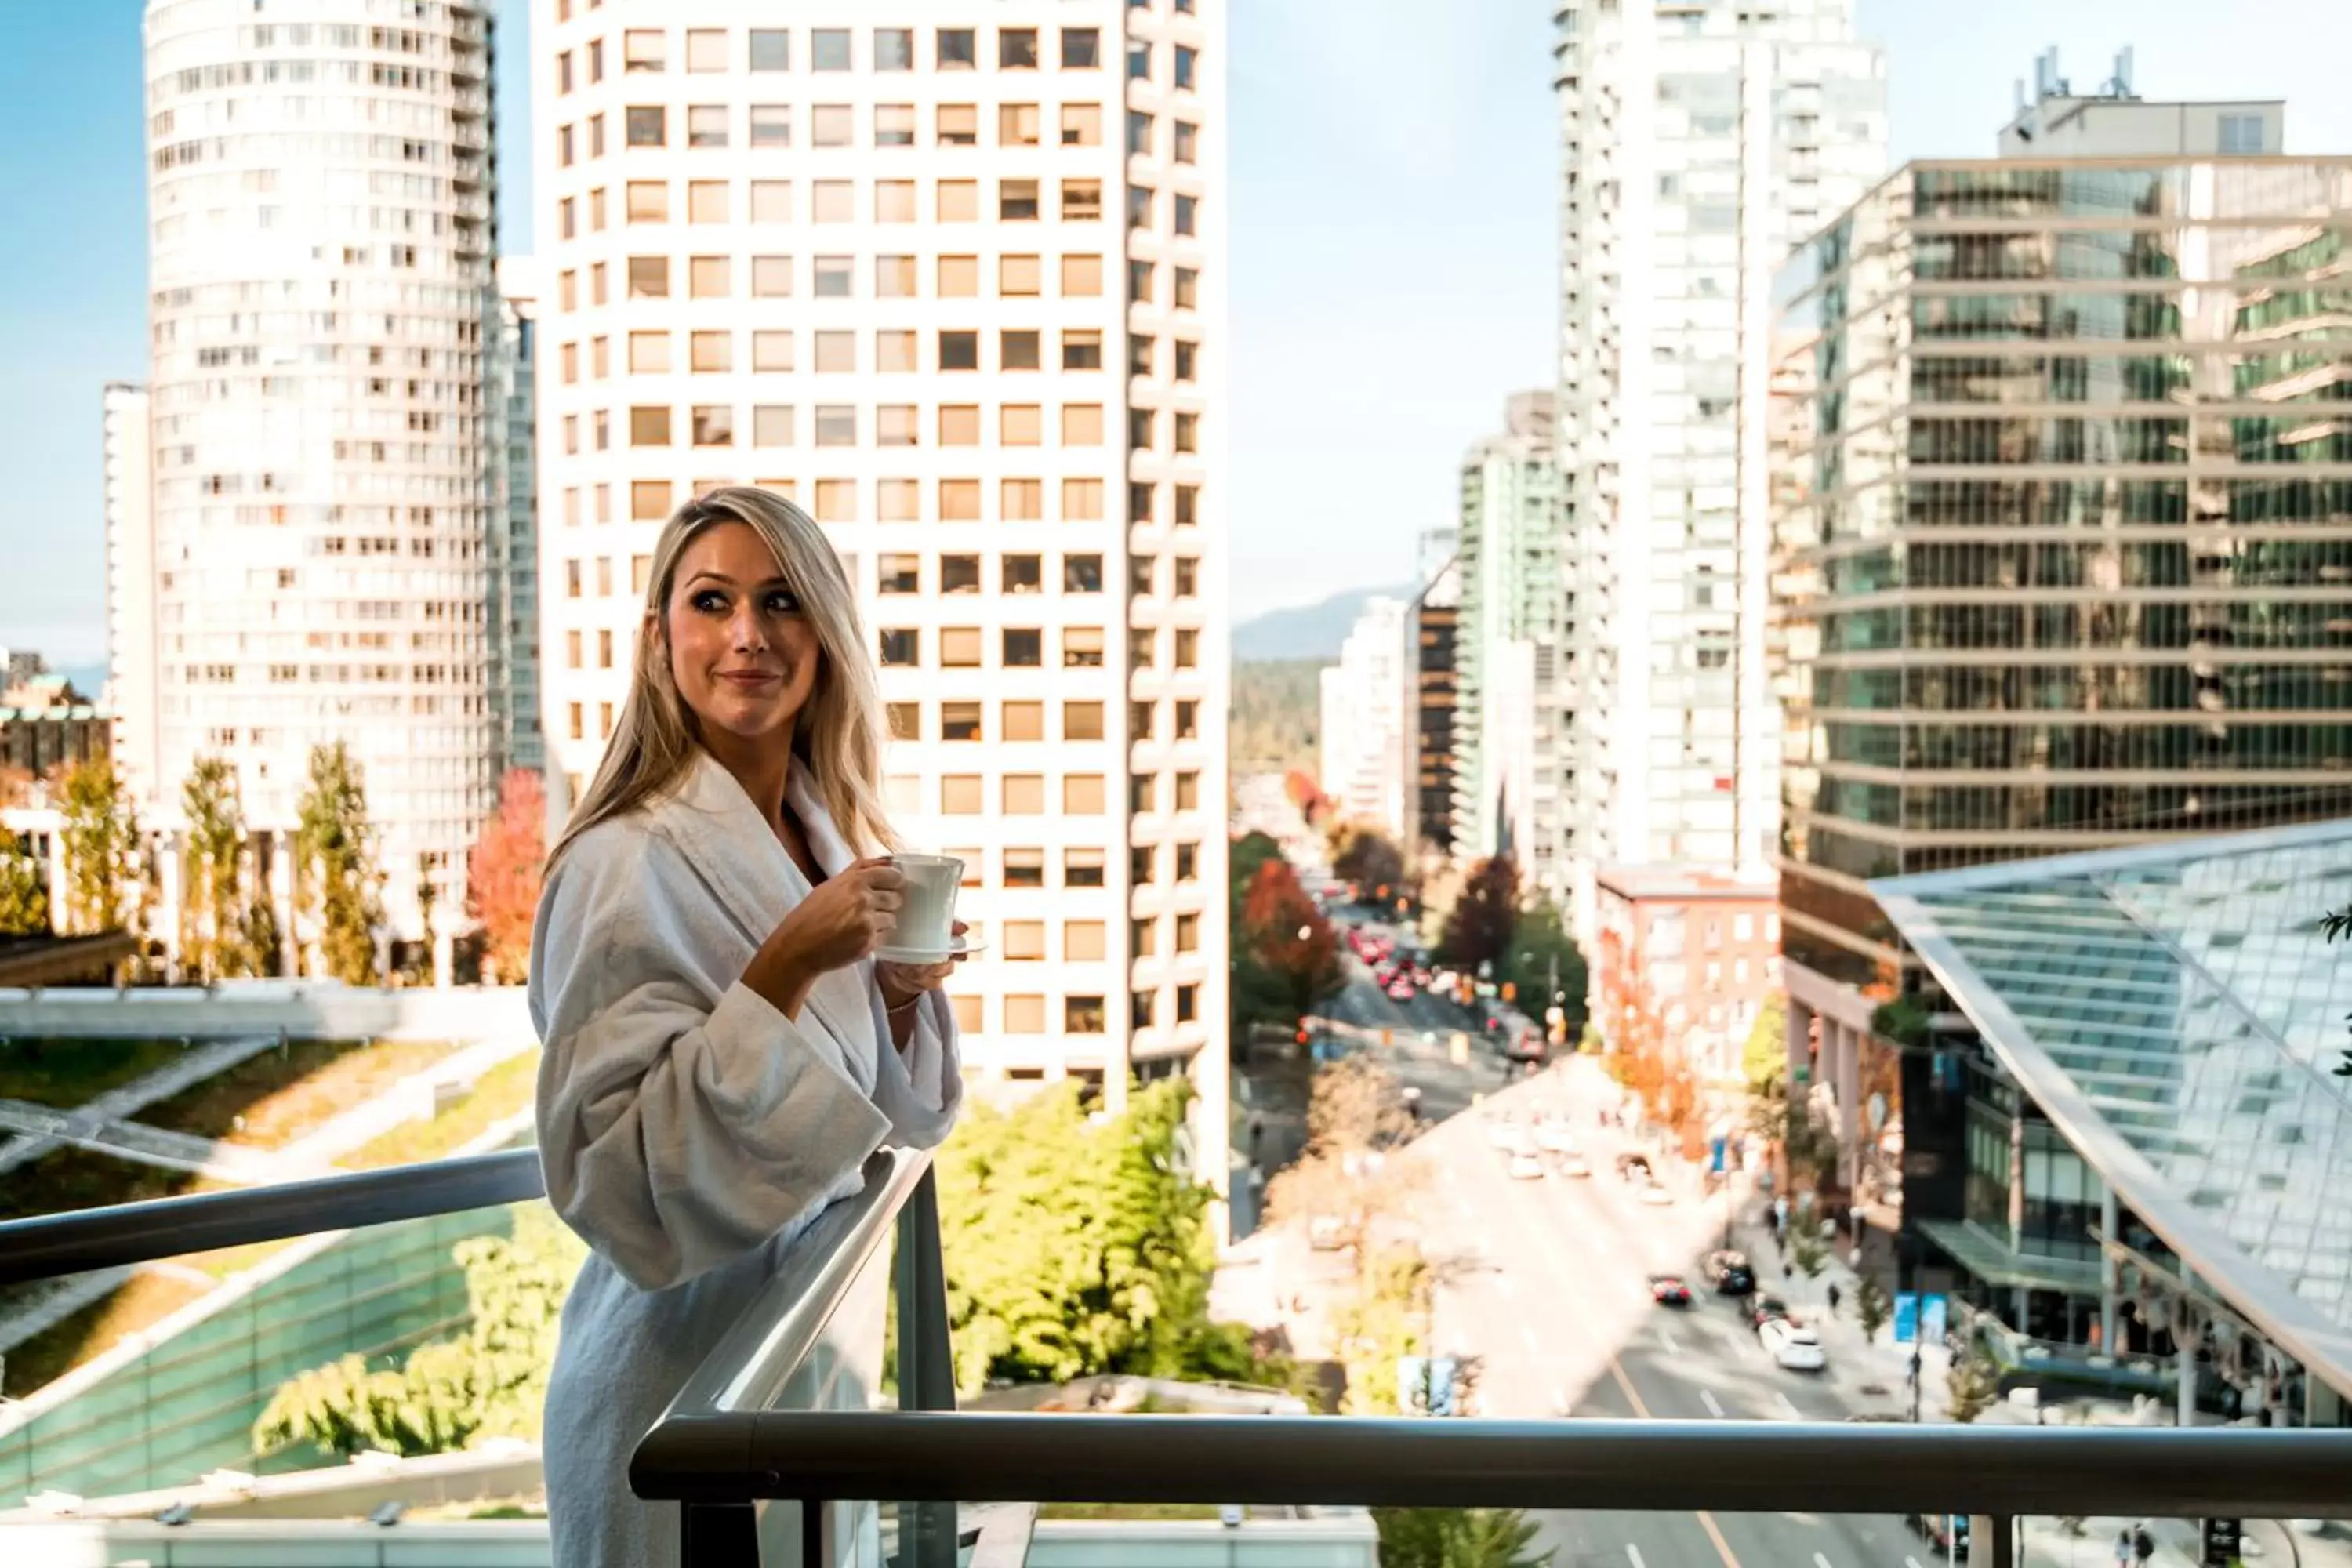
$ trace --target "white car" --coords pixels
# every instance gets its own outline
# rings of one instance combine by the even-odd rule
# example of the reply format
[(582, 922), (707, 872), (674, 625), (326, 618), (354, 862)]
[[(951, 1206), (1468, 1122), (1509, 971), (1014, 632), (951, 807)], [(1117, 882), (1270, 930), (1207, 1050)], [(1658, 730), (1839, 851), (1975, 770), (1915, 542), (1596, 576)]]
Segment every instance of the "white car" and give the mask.
[(1654, 1206), (1668, 1206), (1674, 1203), (1673, 1194), (1662, 1184), (1653, 1181), (1642, 1186), (1637, 1193), (1638, 1201), (1644, 1205)]
[(1554, 1165), (1555, 1172), (1564, 1177), (1583, 1179), (1591, 1176), (1591, 1168), (1588, 1161), (1580, 1154), (1570, 1152), (1557, 1156)]
[(1541, 1162), (1530, 1153), (1522, 1152), (1514, 1154), (1508, 1167), (1508, 1175), (1515, 1180), (1539, 1180), (1546, 1174)]
[(1772, 1319), (1765, 1321), (1758, 1330), (1760, 1342), (1778, 1365), (1786, 1370), (1811, 1372), (1822, 1370), (1827, 1362), (1817, 1331), (1785, 1319)]
[(1507, 1151), (1515, 1149), (1521, 1135), (1520, 1131), (1515, 1122), (1508, 1120), (1489, 1120), (1486, 1126), (1486, 1138), (1491, 1147)]
[(1577, 1145), (1572, 1131), (1564, 1121), (1549, 1121), (1539, 1125), (1536, 1135), (1538, 1148), (1544, 1152), (1564, 1154), (1574, 1152)]

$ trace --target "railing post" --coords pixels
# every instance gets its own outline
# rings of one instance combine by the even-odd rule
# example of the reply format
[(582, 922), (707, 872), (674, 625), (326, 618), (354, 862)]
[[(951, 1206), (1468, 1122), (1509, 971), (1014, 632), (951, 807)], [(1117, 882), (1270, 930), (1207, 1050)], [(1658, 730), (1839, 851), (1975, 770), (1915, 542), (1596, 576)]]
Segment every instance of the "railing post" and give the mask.
[[(900, 1212), (897, 1224), (895, 1268), (897, 1331), (896, 1379), (901, 1410), (952, 1411), (957, 1405), (941, 1251), (935, 1168), (926, 1169)], [(959, 1547), (957, 1509), (952, 1502), (905, 1502), (900, 1507), (898, 1568), (955, 1568)], [(806, 1568), (820, 1568), (813, 1559)]]
[(2016, 1568), (2015, 1518), (2007, 1514), (1974, 1515), (1970, 1519), (1969, 1568)]
[[(705, 1502), (681, 1502), (681, 1563), (688, 1568), (760, 1568), (760, 1556), (755, 1508), (751, 1501), (721, 1503)], [(823, 1568), (813, 1558), (805, 1568)]]

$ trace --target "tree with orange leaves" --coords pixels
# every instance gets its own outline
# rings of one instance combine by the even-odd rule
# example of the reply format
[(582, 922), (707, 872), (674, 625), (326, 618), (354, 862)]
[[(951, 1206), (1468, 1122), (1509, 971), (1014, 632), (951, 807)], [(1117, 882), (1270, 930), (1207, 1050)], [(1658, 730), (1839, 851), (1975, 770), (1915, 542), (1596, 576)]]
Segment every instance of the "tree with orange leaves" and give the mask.
[(483, 826), (468, 859), (467, 913), (481, 925), (485, 940), (484, 966), (487, 976), (496, 984), (521, 984), (527, 979), (531, 931), (541, 891), (545, 848), (545, 795), (540, 776), (530, 769), (510, 769), (502, 779), (498, 811)]
[(1243, 900), (1238, 939), (1246, 954), (1285, 994), (1296, 1016), (1303, 1016), (1320, 999), (1338, 991), (1344, 982), (1334, 930), (1304, 890), (1288, 863), (1278, 857), (1261, 863), (1253, 877)]

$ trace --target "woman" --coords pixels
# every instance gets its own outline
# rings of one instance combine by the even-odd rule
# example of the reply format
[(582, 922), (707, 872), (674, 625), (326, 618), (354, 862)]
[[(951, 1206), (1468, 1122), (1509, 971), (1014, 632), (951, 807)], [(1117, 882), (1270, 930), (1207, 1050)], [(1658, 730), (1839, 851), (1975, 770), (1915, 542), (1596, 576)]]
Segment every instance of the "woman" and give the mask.
[(625, 1479), (630, 1452), (821, 1208), (858, 1189), (862, 1163), (885, 1142), (929, 1147), (948, 1134), (961, 1098), (954, 1020), (940, 987), (952, 965), (908, 966), (870, 958), (899, 903), (900, 873), (872, 853), (892, 843), (879, 796), (880, 708), (848, 584), (828, 542), (798, 507), (755, 488), (724, 488), (688, 504), (658, 539), (629, 693), (602, 765), (553, 851), (534, 931), (529, 997), (544, 1047), (536, 1106), (548, 1198), (593, 1249), (568, 1299), (545, 1411), (545, 1463), (555, 1561), (564, 1566), (676, 1563), (677, 1509), (635, 1500)]

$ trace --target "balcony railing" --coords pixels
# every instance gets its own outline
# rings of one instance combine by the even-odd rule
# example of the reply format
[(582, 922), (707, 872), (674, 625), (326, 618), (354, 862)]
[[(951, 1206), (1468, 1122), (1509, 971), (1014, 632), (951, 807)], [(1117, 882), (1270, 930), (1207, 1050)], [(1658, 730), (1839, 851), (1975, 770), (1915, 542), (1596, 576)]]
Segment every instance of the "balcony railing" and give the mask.
[[(694, 1564), (823, 1563), (836, 1568), (952, 1568), (981, 1520), (1029, 1517), (1020, 1510), (960, 1514), (958, 1505), (1066, 1503), (1332, 1505), (1788, 1515), (1907, 1513), (1969, 1516), (1970, 1563), (2004, 1568), (2017, 1561), (2018, 1521), (2028, 1517), (2352, 1519), (2352, 1431), (2028, 1427), (1729, 1422), (1530, 1421), (957, 1413), (936, 1205), (928, 1155), (885, 1150), (867, 1162), (862, 1192), (825, 1211), (635, 1450), (630, 1482), (639, 1497), (679, 1502), (685, 1560)], [(527, 1151), (0, 1225), (0, 1279), (18, 1281), (226, 1246), (514, 1201), (538, 1193), (536, 1155)], [(999, 1532), (997, 1554), (1018, 1560), (1021, 1539)], [(886, 1358), (887, 1317), (895, 1293), (896, 1355)], [(875, 1409), (894, 1384), (896, 1408)]]

